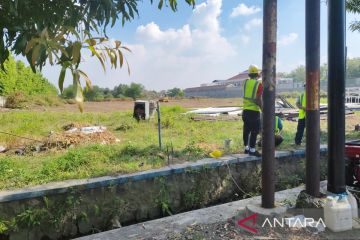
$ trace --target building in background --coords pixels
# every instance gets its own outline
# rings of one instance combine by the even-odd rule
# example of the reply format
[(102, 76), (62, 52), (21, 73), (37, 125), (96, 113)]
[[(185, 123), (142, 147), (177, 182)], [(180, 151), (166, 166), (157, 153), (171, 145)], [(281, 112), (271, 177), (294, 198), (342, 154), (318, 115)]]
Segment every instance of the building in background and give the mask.
[[(202, 84), (198, 87), (188, 88), (184, 90), (185, 96), (188, 97), (199, 97), (222, 98), (238, 98), (243, 96), (243, 83), (248, 77), (248, 71), (244, 71), (226, 80), (215, 80), (210, 83)], [(292, 78), (277, 78), (277, 92), (297, 91), (303, 89), (303, 83), (295, 83)]]

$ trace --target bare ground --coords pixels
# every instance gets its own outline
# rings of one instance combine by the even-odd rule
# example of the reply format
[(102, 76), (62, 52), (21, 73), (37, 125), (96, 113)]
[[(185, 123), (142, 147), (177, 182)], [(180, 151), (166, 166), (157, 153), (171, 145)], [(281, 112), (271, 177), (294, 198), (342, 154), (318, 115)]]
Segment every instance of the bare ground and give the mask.
[[(228, 99), (221, 99), (199, 98), (193, 99), (177, 99), (171, 100), (168, 102), (159, 103), (163, 106), (180, 106), (186, 108), (194, 108), (207, 107), (234, 106), (238, 106), (242, 100), (240, 98)], [(132, 110), (135, 102), (128, 100), (120, 101), (96, 102), (84, 102), (84, 112), (108, 112), (115, 111)], [(64, 104), (64, 105), (52, 107), (36, 107), (31, 110), (43, 111), (66, 112), (78, 112), (79, 110), (77, 104)]]
[(244, 230), (236, 225), (236, 221), (230, 218), (227, 222), (223, 222), (206, 225), (197, 225), (189, 226), (183, 233), (174, 233), (167, 236), (166, 239), (171, 240), (217, 240), (231, 240), (254, 239), (280, 239), (303, 240), (307, 239), (311, 240), (326, 239), (360, 239), (360, 229), (336, 233), (327, 230), (323, 232), (318, 232), (316, 228), (306, 227), (308, 228), (292, 228), (286, 227), (282, 228), (278, 227), (275, 228), (256, 226), (258, 232), (254, 233)]

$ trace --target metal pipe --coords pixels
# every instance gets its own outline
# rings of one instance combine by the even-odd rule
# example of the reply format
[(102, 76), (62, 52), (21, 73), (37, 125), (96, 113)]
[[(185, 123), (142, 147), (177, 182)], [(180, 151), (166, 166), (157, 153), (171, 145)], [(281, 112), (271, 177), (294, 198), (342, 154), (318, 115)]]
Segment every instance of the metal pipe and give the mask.
[(320, 84), (320, 0), (306, 0), (306, 126), (307, 130), (306, 135), (306, 192), (313, 197), (318, 197), (320, 189), (320, 115), (319, 106), (320, 100), (319, 96)]
[(162, 145), (161, 130), (161, 119), (160, 106), (158, 101), (157, 104), (157, 108), (158, 124), (158, 138), (160, 151), (162, 149)]
[(277, 29), (277, 0), (264, 0), (263, 27), (263, 60), (262, 73), (264, 90), (263, 95), (263, 116), (262, 145), (262, 207), (267, 208), (274, 208), (275, 179), (274, 173), (275, 155), (275, 141), (274, 137), (275, 115), (275, 97), (276, 75), (276, 51)]
[(345, 181), (345, 161), (344, 157), (345, 133), (345, 68), (345, 49), (346, 27), (345, 0), (329, 0), (328, 3), (328, 71), (328, 182), (327, 187), (328, 191), (337, 194), (346, 192)]

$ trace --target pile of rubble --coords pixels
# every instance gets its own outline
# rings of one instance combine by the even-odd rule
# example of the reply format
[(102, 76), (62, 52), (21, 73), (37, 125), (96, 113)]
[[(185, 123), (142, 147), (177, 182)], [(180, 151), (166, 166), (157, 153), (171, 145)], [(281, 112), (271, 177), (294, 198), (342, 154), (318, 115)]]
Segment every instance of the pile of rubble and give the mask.
[(91, 144), (95, 143), (104, 144), (111, 144), (116, 143), (120, 141), (114, 134), (108, 131), (106, 127), (102, 126), (91, 126), (83, 124), (72, 124), (67, 125), (63, 127), (64, 131), (57, 133), (51, 131), (48, 137), (41, 141), (12, 149), (0, 149), (2, 152), (6, 152), (11, 154), (24, 155), (30, 153), (36, 152), (40, 152), (52, 150), (61, 150), (70, 148), (79, 145)]
[(75, 126), (70, 128), (64, 132), (58, 133), (51, 133), (48, 138), (44, 143), (42, 147), (43, 150), (50, 149), (66, 149), (72, 146), (87, 144), (93, 143), (108, 144), (112, 144), (120, 141), (115, 135), (108, 131), (107, 131), (106, 127), (100, 126), (74, 127)]

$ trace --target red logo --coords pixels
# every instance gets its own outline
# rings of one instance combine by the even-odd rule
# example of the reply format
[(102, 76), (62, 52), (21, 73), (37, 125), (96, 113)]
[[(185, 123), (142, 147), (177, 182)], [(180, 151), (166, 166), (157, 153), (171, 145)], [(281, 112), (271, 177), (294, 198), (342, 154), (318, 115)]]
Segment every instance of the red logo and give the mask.
[(246, 222), (252, 220), (252, 226), (255, 226), (256, 222), (256, 220), (257, 214), (254, 214), (250, 216), (238, 221), (238, 225), (243, 228), (251, 232), (256, 233), (257, 233), (257, 230), (256, 229), (244, 224)]

